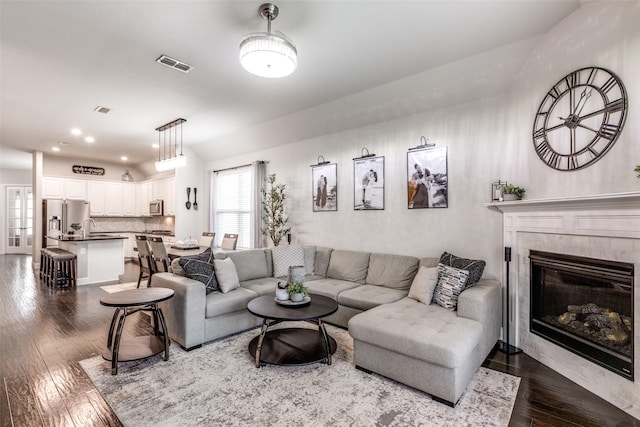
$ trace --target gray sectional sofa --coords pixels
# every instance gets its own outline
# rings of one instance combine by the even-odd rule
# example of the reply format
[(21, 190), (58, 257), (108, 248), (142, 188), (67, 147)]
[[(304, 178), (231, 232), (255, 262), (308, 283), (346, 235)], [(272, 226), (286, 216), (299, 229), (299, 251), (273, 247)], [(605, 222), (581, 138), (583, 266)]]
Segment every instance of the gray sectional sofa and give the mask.
[[(424, 304), (406, 296), (420, 266), (433, 267), (438, 265), (439, 259), (332, 249), (324, 247), (304, 246), (305, 283), (310, 293), (331, 297), (339, 303), (338, 311), (323, 320), (348, 329), (354, 340), (354, 360), (357, 367), (380, 374), (424, 391), (441, 400), (454, 405), (499, 338), (501, 322), (501, 285), (495, 280), (483, 279), (459, 295), (457, 311), (452, 311), (435, 304)], [(172, 288), (175, 293), (173, 298), (161, 304), (171, 338), (188, 350), (210, 341), (260, 325), (261, 319), (250, 314), (246, 308), (249, 301), (261, 295), (274, 295), (278, 281), (287, 279), (273, 277), (274, 267), (271, 249), (255, 249), (215, 255), (233, 259), (241, 286), (226, 293), (216, 291), (206, 295), (204, 283), (186, 277), (175, 259), (173, 264), (174, 272), (154, 274), (153, 286)]]

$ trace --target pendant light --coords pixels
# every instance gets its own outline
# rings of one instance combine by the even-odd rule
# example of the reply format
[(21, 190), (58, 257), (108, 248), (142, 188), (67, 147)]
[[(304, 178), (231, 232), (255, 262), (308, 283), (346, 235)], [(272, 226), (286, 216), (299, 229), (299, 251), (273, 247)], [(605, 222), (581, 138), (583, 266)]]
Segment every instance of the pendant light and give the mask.
[(273, 78), (277, 78), (284, 77), (292, 73), (297, 68), (297, 50), (294, 44), (290, 39), (280, 32), (274, 33), (271, 32), (271, 21), (278, 16), (279, 10), (277, 6), (270, 3), (265, 3), (260, 6), (259, 11), (261, 16), (268, 21), (268, 25), (267, 32), (263, 32), (251, 33), (244, 36), (240, 44), (240, 51), (239, 58), (243, 68), (249, 72), (260, 77)]
[[(186, 156), (183, 155), (182, 150), (183, 139), (182, 124), (187, 120), (180, 118), (155, 129), (158, 131), (158, 161), (155, 162), (156, 171), (160, 172), (186, 166)], [(178, 128), (179, 126), (180, 154), (177, 153), (178, 137)], [(168, 155), (167, 152), (167, 136), (169, 140), (168, 145)], [(171, 142), (173, 136), (174, 143)]]

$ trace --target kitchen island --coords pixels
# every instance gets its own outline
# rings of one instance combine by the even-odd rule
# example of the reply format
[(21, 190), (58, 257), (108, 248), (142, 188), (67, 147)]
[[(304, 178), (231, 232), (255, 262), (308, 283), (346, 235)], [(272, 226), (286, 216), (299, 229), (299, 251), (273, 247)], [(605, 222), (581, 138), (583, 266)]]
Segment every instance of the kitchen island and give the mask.
[(87, 236), (80, 235), (46, 236), (50, 239), (57, 241), (59, 248), (76, 254), (77, 258), (77, 285), (100, 284), (109, 284), (118, 283), (119, 275), (124, 274), (124, 241), (127, 237), (110, 234), (94, 233)]

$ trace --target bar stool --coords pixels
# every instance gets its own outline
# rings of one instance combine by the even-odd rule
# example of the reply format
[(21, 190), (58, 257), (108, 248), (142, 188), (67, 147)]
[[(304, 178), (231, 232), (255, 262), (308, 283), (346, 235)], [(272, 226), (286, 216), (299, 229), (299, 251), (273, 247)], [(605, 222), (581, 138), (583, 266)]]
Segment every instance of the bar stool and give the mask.
[(45, 255), (46, 271), (46, 279), (47, 286), (56, 286), (60, 285), (65, 286), (76, 286), (77, 281), (76, 278), (77, 256), (70, 252), (57, 248), (52, 248), (50, 249), (46, 249)]

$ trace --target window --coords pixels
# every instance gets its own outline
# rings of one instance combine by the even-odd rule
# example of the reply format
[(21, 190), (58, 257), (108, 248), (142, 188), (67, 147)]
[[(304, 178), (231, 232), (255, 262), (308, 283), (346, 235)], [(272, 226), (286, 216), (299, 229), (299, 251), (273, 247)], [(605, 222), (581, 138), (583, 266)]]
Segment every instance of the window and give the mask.
[(220, 172), (214, 175), (215, 188), (214, 197), (214, 222), (217, 242), (221, 241), (225, 233), (238, 233), (237, 247), (249, 248), (253, 247), (252, 242), (252, 172), (251, 167), (248, 166)]

